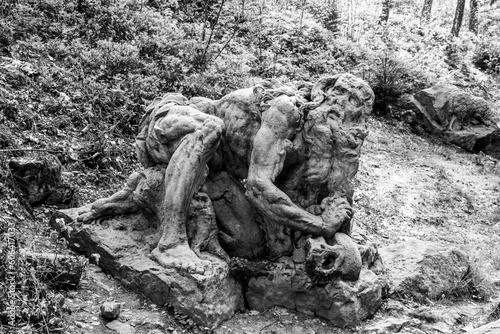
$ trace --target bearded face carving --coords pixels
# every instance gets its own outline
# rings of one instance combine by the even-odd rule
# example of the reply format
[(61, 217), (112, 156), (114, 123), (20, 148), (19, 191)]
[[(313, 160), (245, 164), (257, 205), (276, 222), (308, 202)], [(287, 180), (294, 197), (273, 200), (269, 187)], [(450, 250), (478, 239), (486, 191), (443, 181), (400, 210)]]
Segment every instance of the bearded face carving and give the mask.
[(308, 184), (314, 184), (325, 179), (329, 180), (328, 191), (337, 191), (341, 188), (350, 188), (343, 184), (342, 179), (353, 177), (357, 170), (359, 152), (364, 139), (368, 133), (364, 126), (362, 118), (371, 112), (374, 99), (374, 94), (370, 87), (361, 79), (348, 74), (344, 74), (319, 80), (311, 89), (311, 103), (305, 105), (303, 109), (307, 112), (303, 134), (304, 140), (310, 157), (304, 172), (304, 181)]

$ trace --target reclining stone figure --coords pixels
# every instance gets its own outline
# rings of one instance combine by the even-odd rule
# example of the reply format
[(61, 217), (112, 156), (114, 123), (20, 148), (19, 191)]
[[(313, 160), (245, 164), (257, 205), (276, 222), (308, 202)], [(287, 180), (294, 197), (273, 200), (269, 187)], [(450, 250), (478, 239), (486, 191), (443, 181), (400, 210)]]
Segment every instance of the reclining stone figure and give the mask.
[[(361, 259), (357, 247), (349, 238), (352, 213), (352, 181), (358, 169), (361, 146), (367, 134), (363, 118), (371, 111), (374, 95), (369, 86), (361, 79), (349, 74), (340, 74), (322, 79), (313, 85), (305, 84), (293, 88), (265, 82), (248, 89), (238, 90), (218, 100), (199, 98), (188, 99), (179, 94), (169, 93), (153, 102), (147, 109), (136, 140), (137, 155), (145, 170), (132, 174), (124, 189), (108, 198), (96, 201), (89, 211), (81, 213), (79, 221), (88, 222), (107, 216), (142, 211), (150, 212), (156, 219), (161, 238), (151, 255), (163, 266), (200, 274), (210, 269), (210, 261), (202, 257), (203, 250), (223, 258), (227, 258), (217, 239), (217, 229), (223, 247), (232, 256), (277, 258), (292, 253), (294, 243), (301, 237), (310, 235), (307, 267), (325, 277), (339, 276), (349, 280), (356, 280), (361, 269)], [(216, 208), (217, 224), (194, 228), (186, 225), (188, 213), (193, 197), (215, 194), (214, 182), (218, 177), (229, 178), (232, 185), (228, 189), (245, 200), (254, 214), (235, 223), (234, 219), (225, 220)], [(188, 235), (190, 230), (195, 230), (195, 235)]]

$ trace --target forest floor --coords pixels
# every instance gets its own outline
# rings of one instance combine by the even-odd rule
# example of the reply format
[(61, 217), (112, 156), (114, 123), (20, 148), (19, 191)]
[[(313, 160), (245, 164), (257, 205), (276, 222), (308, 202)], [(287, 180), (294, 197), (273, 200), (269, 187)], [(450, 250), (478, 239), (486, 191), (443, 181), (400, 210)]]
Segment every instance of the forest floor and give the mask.
[[(500, 291), (500, 198), (500, 163), (488, 156), (472, 154), (434, 138), (414, 134), (404, 125), (371, 117), (368, 123), (370, 133), (365, 142), (355, 188), (355, 215), (353, 233), (354, 238), (362, 238), (380, 247), (393, 244), (410, 237), (457, 247), (468, 253), (472, 260), (484, 274), (484, 283), (492, 287), (490, 300), (486, 302), (472, 299), (459, 301), (445, 299), (422, 305), (410, 300), (402, 302), (389, 299), (375, 317), (358, 328), (338, 329), (320, 319), (308, 317), (282, 308), (274, 308), (266, 312), (249, 311), (238, 314), (214, 331), (218, 334), (241, 333), (365, 333), (372, 326), (396, 318), (405, 320), (387, 327), (386, 332), (413, 333), (454, 333), (483, 324), (488, 315), (498, 303), (497, 296)], [(96, 265), (90, 264), (77, 290), (63, 292), (65, 299), (64, 333), (72, 334), (89, 333), (211, 333), (210, 329), (198, 327), (190, 320), (167, 309), (159, 308), (142, 297), (122, 287), (111, 277), (106, 275)], [(37, 207), (30, 218), (14, 200), (2, 202), (3, 218), (9, 217), (17, 220), (20, 233), (24, 236), (23, 246), (41, 251), (67, 252), (61, 244), (52, 240), (48, 221), (55, 207)], [(65, 175), (78, 189), (79, 203), (84, 204), (108, 195), (119, 188), (135, 164), (97, 182), (93, 181), (93, 173), (88, 173), (66, 170)], [(99, 306), (106, 301), (122, 302), (122, 312), (117, 322), (108, 323), (99, 316)], [(412, 315), (426, 309), (443, 316), (427, 321)]]

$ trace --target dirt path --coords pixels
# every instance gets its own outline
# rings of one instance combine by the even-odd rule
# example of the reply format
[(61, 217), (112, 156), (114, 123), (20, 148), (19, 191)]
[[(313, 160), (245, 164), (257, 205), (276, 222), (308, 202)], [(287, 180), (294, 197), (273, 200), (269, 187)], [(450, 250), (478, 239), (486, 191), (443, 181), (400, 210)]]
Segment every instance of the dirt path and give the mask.
[(354, 230), (365, 235), (371, 240), (381, 246), (397, 242), (408, 236), (426, 240), (452, 244), (470, 253), (473, 258), (482, 263), (487, 274), (493, 278), (498, 276), (500, 268), (500, 181), (500, 164), (487, 156), (470, 154), (457, 147), (443, 144), (411, 134), (407, 130), (384, 124), (372, 119), (370, 123), (371, 132), (364, 147), (360, 169), (357, 178), (355, 201), (356, 212)]

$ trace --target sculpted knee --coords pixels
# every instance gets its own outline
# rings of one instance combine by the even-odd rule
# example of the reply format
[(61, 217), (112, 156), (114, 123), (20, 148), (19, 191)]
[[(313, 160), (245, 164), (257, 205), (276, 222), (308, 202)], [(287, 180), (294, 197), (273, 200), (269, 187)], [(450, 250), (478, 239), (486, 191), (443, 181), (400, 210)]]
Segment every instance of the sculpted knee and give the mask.
[(263, 195), (264, 189), (266, 188), (266, 184), (263, 180), (258, 177), (254, 176), (250, 176), (247, 180), (246, 187), (246, 192), (245, 194), (247, 198), (251, 201), (256, 200), (262, 197)]

